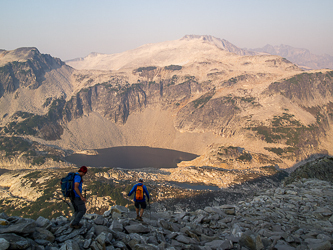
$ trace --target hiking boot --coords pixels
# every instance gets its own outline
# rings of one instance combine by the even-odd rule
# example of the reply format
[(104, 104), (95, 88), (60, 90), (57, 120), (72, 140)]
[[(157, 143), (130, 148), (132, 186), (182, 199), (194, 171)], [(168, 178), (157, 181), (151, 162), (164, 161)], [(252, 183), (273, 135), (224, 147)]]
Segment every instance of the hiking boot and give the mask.
[(138, 215), (137, 214), (136, 220), (140, 220), (140, 216)]
[(139, 216), (138, 220), (141, 221), (143, 221), (142, 217)]
[(79, 229), (83, 226), (82, 225), (80, 222), (78, 225), (74, 225), (70, 224), (70, 227), (74, 229)]

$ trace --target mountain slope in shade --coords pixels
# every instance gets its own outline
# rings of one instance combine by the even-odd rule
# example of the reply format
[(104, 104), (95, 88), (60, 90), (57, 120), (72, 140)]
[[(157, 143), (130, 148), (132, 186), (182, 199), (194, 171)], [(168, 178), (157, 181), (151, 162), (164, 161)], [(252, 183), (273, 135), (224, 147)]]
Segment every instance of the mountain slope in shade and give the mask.
[(178, 40), (164, 42), (152, 44), (147, 44), (135, 49), (116, 54), (108, 54), (90, 53), (87, 57), (66, 61), (66, 63), (74, 68), (79, 69), (110, 70), (116, 70), (128, 68), (139, 67), (152, 66), (152, 65), (161, 67), (169, 65), (184, 65), (199, 61), (214, 60), (221, 61), (221, 58), (233, 57), (237, 55), (243, 56), (248, 55), (253, 55), (257, 54), (256, 52), (244, 50), (237, 47), (227, 41), (216, 38), (212, 36), (188, 35)]
[(266, 53), (273, 55), (278, 55), (285, 58), (299, 66), (304, 69), (322, 69), (326, 68), (329, 69), (333, 69), (333, 56), (327, 55), (328, 54), (322, 55), (318, 55), (312, 54), (309, 50), (301, 48), (296, 48), (286, 45), (273, 46), (271, 45), (267, 45), (262, 48), (251, 49), (253, 50), (251, 51)]

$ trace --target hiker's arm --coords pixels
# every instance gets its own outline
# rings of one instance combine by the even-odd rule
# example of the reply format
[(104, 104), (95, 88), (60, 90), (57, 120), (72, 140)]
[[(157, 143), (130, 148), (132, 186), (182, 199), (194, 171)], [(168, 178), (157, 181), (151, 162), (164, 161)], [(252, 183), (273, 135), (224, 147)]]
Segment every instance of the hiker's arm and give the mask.
[(133, 186), (133, 187), (129, 193), (128, 192), (128, 196), (132, 196), (131, 195), (134, 191), (135, 190), (135, 186)]
[(86, 201), (86, 198), (84, 198), (79, 189), (79, 185), (80, 183), (79, 182), (75, 182), (74, 185), (74, 189), (79, 196), (80, 196), (81, 200)]
[(146, 187), (144, 185), (144, 192), (146, 193), (148, 202), (149, 202), (150, 198), (149, 193)]

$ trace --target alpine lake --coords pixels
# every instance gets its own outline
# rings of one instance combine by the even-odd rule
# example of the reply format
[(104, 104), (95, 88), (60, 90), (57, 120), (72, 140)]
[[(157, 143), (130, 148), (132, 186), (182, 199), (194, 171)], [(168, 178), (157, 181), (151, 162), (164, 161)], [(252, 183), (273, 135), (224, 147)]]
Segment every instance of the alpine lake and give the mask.
[(67, 161), (75, 164), (79, 166), (84, 165), (92, 167), (107, 167), (129, 169), (154, 168), (176, 168), (178, 163), (182, 161), (189, 161), (194, 159), (199, 156), (194, 154), (169, 149), (155, 148), (143, 146), (124, 146), (122, 147), (116, 147), (101, 149), (97, 149), (98, 154), (94, 155), (78, 154), (73, 154), (65, 158)]
[[(148, 146), (124, 146), (120, 147), (116, 147), (94, 150), (99, 154), (93, 155), (76, 153), (66, 157), (67, 161), (80, 166), (84, 165), (92, 167), (106, 167), (128, 169), (158, 168), (176, 168), (178, 163), (182, 161), (190, 161), (198, 157), (198, 155), (185, 152), (167, 149), (147, 147)], [(174, 182), (170, 184), (186, 189), (201, 190), (216, 190), (220, 188), (215, 186), (197, 185), (186, 183), (180, 183)]]

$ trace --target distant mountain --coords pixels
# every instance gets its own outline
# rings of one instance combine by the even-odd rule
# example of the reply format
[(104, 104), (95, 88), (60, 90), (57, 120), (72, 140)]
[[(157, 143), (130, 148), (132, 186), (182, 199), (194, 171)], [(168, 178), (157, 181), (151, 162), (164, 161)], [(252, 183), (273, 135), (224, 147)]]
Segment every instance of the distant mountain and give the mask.
[(126, 69), (127, 68), (151, 66), (152, 65), (161, 67), (174, 64), (175, 65), (183, 65), (195, 62), (196, 61), (213, 61), (211, 60), (219, 61), (224, 57), (231, 57), (234, 55), (246, 56), (244, 55), (255, 55), (259, 53), (238, 48), (229, 42), (212, 36), (187, 35), (178, 40), (164, 42), (144, 45), (135, 49), (116, 54), (106, 54), (92, 53), (85, 57), (66, 61), (66, 63), (76, 69), (114, 70)]
[(333, 69), (333, 56), (327, 55), (328, 54), (322, 55), (318, 55), (312, 54), (309, 50), (300, 48), (296, 48), (286, 45), (275, 46), (267, 45), (262, 48), (251, 49), (253, 50), (251, 51), (267, 53), (273, 55), (278, 55), (287, 59), (292, 62), (296, 64), (300, 67), (307, 70), (312, 69)]

